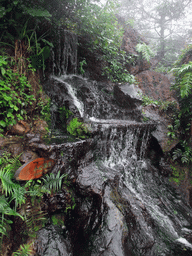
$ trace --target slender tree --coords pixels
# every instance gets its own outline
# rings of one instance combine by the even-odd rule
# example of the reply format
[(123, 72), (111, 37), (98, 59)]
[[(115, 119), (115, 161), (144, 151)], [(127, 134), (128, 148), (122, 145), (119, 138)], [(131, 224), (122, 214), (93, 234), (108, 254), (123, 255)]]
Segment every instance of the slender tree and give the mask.
[[(192, 0), (160, 0), (162, 1), (154, 0), (143, 0), (139, 1), (139, 0), (134, 1), (130, 0), (121, 0), (121, 7), (119, 10), (121, 14), (128, 19), (133, 19), (136, 27), (140, 32), (145, 34), (145, 36), (154, 41), (158, 41), (159, 48), (158, 51), (158, 56), (159, 60), (163, 61), (167, 50), (167, 42), (169, 42), (172, 37), (175, 41), (176, 35), (181, 34), (181, 30), (179, 30), (178, 24), (190, 9)], [(182, 34), (184, 30), (183, 28)]]

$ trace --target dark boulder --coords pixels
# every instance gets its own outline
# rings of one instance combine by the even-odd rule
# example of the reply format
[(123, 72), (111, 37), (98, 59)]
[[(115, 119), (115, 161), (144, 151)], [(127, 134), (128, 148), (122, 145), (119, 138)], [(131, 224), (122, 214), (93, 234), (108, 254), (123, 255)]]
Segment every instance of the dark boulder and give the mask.
[(38, 232), (36, 242), (35, 242), (37, 250), (36, 249), (37, 256), (73, 256), (71, 248), (70, 243), (67, 239), (64, 238), (63, 233), (63, 229), (57, 226), (50, 225), (50, 226), (43, 228)]

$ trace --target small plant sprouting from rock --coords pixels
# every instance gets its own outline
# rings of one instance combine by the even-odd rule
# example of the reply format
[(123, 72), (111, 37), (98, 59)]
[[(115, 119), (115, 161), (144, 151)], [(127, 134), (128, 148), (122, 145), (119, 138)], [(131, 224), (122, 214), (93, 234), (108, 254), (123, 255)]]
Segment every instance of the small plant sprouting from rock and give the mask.
[(84, 59), (80, 62), (79, 63), (79, 71), (81, 75), (84, 75), (85, 73), (85, 71), (83, 67), (87, 65), (87, 63), (85, 59)]
[(142, 95), (142, 99), (143, 103), (142, 104), (143, 106), (147, 106), (151, 104), (156, 106), (160, 108), (158, 109), (165, 111), (169, 109), (170, 108), (174, 109), (175, 108), (177, 104), (176, 101), (160, 101), (152, 99), (152, 98), (145, 95)]
[(86, 124), (83, 123), (78, 121), (78, 118), (73, 118), (70, 122), (68, 126), (67, 125), (67, 130), (71, 135), (81, 138), (86, 138), (89, 134), (90, 136), (90, 132)]
[(13, 253), (13, 256), (30, 256), (33, 252), (32, 247), (31, 249), (32, 245), (33, 244), (25, 244), (21, 245), (19, 249), (17, 251)]

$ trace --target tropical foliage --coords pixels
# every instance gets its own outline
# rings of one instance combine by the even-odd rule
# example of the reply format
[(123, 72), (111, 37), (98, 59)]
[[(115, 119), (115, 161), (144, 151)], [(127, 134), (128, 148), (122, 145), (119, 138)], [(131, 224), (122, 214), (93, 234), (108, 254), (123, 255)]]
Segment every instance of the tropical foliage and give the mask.
[(155, 56), (154, 55), (153, 51), (151, 49), (147, 44), (143, 43), (142, 44), (140, 43), (136, 45), (136, 49), (140, 54), (141, 52), (142, 57), (149, 62), (151, 57)]
[(67, 127), (67, 131), (72, 135), (80, 138), (86, 138), (89, 134), (90, 136), (90, 132), (86, 124), (83, 123), (78, 121), (78, 118), (73, 118), (70, 122)]
[[(43, 98), (45, 99), (41, 99), (42, 90), (38, 82), (36, 82), (35, 71), (32, 67), (28, 61), (27, 62), (22, 72), (18, 70), (19, 66), (12, 57), (9, 56), (4, 53), (4, 55), (0, 55), (0, 106), (1, 110), (0, 117), (0, 131), (3, 131), (10, 126), (14, 125), (17, 121), (25, 119), (29, 121), (37, 115), (48, 121), (50, 120), (50, 101), (47, 96)], [(32, 85), (27, 77), (28, 75), (31, 79)]]
[(0, 85), (0, 106), (1, 110), (0, 117), (1, 121), (0, 122), (0, 128), (4, 128), (8, 126), (16, 123), (16, 120), (20, 120), (25, 118), (27, 114), (27, 111), (30, 105), (32, 105), (35, 100), (34, 94), (33, 96), (30, 90), (32, 90), (31, 86), (28, 82), (26, 76), (22, 75), (21, 76), (18, 72), (14, 72), (12, 68), (11, 70), (11, 65), (8, 60), (8, 57), (4, 56), (0, 56), (0, 67), (1, 71), (0, 78), (1, 76)]
[[(173, 160), (180, 160), (184, 164), (189, 164), (192, 160), (192, 152), (190, 144), (191, 137), (192, 115), (192, 62), (190, 61), (187, 63), (181, 64), (182, 60), (187, 52), (186, 50), (176, 63), (174, 68), (170, 71), (175, 75), (175, 84), (171, 87), (176, 93), (179, 101), (180, 109), (175, 112), (173, 125), (169, 126), (170, 130), (169, 134), (174, 138), (180, 138), (180, 147), (175, 150), (173, 154)], [(191, 51), (191, 47), (188, 48), (188, 52)]]
[[(120, 49), (124, 30), (118, 23), (115, 13), (118, 1), (107, 1), (104, 5), (99, 1), (94, 1), (80, 0), (76, 1), (72, 0), (68, 1), (63, 0), (49, 1), (31, 0), (33, 1), (15, 1), (11, 0), (7, 1), (2, 0), (0, 4), (0, 19), (5, 26), (0, 26), (1, 38), (2, 44), (8, 44), (14, 46), (19, 43), (26, 47), (29, 57), (34, 68), (41, 68), (45, 69), (45, 61), (50, 55), (50, 51), (54, 46), (52, 42), (50, 41), (51, 35), (55, 33), (57, 27), (63, 27), (86, 39), (90, 51), (96, 51), (101, 52), (100, 58), (105, 62), (105, 66), (103, 68), (103, 74), (113, 81), (120, 81), (133, 82), (135, 77), (132, 77), (124, 67), (124, 64), (131, 61), (129, 56), (126, 55), (124, 51)], [(81, 65), (86, 63), (86, 60), (80, 64), (80, 73), (84, 72)], [(46, 29), (46, 33), (42, 31), (41, 27)]]
[(16, 169), (21, 165), (19, 159), (18, 161), (19, 156), (11, 159), (10, 154), (5, 152), (0, 159), (0, 185), (1, 190), (0, 203), (0, 230), (1, 244), (4, 235), (8, 235), (12, 225), (14, 221), (10, 216), (18, 217), (22, 219), (27, 228), (27, 235), (34, 236), (36, 231), (42, 226), (46, 219), (45, 217), (46, 213), (41, 210), (41, 201), (44, 194), (52, 194), (57, 191), (61, 190), (63, 182), (63, 178), (67, 176), (59, 172), (55, 175), (51, 173), (46, 175), (41, 179), (28, 181), (23, 185), (14, 179), (14, 174)]

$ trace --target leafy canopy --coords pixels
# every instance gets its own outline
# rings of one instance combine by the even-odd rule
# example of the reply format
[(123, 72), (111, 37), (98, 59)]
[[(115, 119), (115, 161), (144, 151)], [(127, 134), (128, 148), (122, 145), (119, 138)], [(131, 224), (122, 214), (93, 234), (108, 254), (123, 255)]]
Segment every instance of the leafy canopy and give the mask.
[[(125, 52), (120, 49), (124, 30), (118, 23), (116, 15), (116, 9), (118, 5), (118, 1), (109, 0), (104, 5), (101, 1), (81, 0), (72, 0), (68, 1), (64, 0), (57, 0), (53, 1), (39, 0), (24, 1), (2, 0), (0, 3), (0, 20), (3, 25), (0, 25), (1, 41), (7, 44), (14, 45), (15, 40), (25, 40), (26, 43), (30, 52), (32, 64), (34, 68), (41, 68), (45, 69), (44, 61), (50, 54), (50, 48), (55, 46), (48, 40), (50, 35), (56, 32), (56, 28), (61, 26), (85, 38), (91, 51), (97, 51), (101, 53), (101, 59), (105, 62), (105, 66), (103, 69), (103, 74), (113, 81), (119, 81), (134, 82), (134, 77), (130, 75), (124, 67), (125, 64), (130, 61), (130, 57), (126, 56)], [(40, 29), (46, 24), (46, 32), (44, 32)]]

